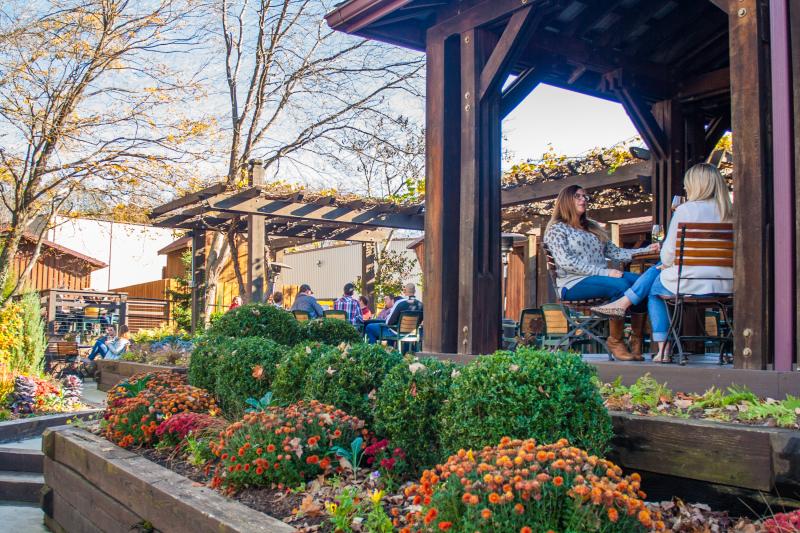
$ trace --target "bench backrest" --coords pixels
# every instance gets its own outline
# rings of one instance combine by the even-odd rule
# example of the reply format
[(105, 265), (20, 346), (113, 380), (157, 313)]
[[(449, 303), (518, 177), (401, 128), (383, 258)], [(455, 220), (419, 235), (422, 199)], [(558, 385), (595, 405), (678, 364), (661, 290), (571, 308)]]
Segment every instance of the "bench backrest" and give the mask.
[(58, 356), (63, 357), (73, 357), (79, 355), (78, 348), (78, 344), (75, 342), (60, 341), (56, 343), (56, 352)]
[(324, 317), (328, 319), (347, 320), (347, 316), (345, 310), (324, 310)]
[(702, 279), (695, 276), (684, 276), (684, 267), (734, 267), (734, 229), (732, 223), (679, 223), (676, 241), (676, 252), (675, 263), (678, 267), (678, 292), (680, 292), (680, 279)]
[(414, 333), (418, 328), (421, 322), (422, 314), (417, 311), (402, 311), (398, 319), (397, 329), (398, 333), (404, 335)]

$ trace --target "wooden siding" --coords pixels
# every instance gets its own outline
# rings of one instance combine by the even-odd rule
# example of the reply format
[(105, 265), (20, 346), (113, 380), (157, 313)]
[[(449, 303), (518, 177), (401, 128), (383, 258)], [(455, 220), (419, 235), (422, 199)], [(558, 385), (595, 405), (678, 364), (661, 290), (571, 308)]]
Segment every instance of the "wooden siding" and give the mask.
[(177, 281), (174, 279), (162, 279), (113, 289), (111, 292), (128, 294), (129, 298), (138, 298), (153, 299), (170, 300), (169, 291), (174, 291), (178, 289)]
[(191, 248), (187, 247), (187, 248), (172, 251), (167, 254), (167, 258), (166, 265), (163, 272), (164, 279), (181, 277), (187, 274), (188, 270), (181, 260), (182, 255)]
[[(54, 288), (81, 289), (89, 287), (92, 268), (86, 262), (43, 246), (42, 251), (30, 274), (26, 287), (38, 291)], [(17, 274), (21, 273), (29, 263), (35, 248), (34, 244), (23, 240), (20, 245), (14, 261), (14, 269)]]

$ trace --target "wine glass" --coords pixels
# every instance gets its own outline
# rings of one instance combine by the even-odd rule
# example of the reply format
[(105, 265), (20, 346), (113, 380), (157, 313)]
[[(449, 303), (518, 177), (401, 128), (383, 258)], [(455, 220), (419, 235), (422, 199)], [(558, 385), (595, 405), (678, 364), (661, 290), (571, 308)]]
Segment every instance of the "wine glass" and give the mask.
[(664, 237), (664, 229), (663, 225), (657, 224), (652, 225), (652, 236), (655, 241), (659, 242), (663, 241)]
[(671, 208), (673, 212), (674, 211), (684, 202), (684, 198), (682, 196), (676, 195), (672, 198)]

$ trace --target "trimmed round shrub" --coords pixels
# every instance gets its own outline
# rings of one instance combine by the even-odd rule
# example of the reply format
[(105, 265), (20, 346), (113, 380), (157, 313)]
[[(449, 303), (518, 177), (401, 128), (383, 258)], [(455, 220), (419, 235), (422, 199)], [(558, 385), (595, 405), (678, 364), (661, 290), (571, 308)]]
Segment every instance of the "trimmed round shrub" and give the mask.
[(276, 370), (276, 366), (280, 361), (287, 347), (269, 339), (258, 337), (244, 337), (229, 340), (227, 353), (220, 354), (219, 362), (217, 366), (215, 392), (225, 410), (234, 413), (240, 412), (245, 408), (247, 398), (259, 399), (271, 390), (272, 383)]
[(344, 320), (334, 319), (321, 319), (306, 322), (306, 335), (309, 340), (315, 341), (330, 345), (336, 346), (342, 343), (353, 344), (363, 341), (363, 337), (350, 322)]
[(641, 478), (637, 473), (624, 477), (620, 466), (569, 445), (565, 438), (548, 445), (537, 445), (535, 440), (514, 440), (504, 437), (497, 446), (475, 451), (460, 450), (445, 463), (423, 473), (419, 483), (405, 489), (405, 495), (421, 510), (405, 515), (406, 527), (400, 531), (415, 532), (447, 531), (462, 532), (482, 531), (543, 533), (549, 531), (592, 533), (645, 533), (649, 531), (664, 531), (665, 527), (658, 514), (651, 514), (644, 503), (645, 493), (640, 490)]
[(402, 363), (394, 367), (387, 375), (377, 394), (374, 418), (374, 428), (377, 434), (388, 438), (392, 447), (400, 447), (405, 451), (407, 464), (414, 470), (432, 466), (443, 459), (440, 441), (439, 415), (442, 406), (448, 397), (456, 365), (433, 358), (417, 358), (406, 357)]
[(382, 346), (362, 344), (338, 348), (335, 352), (322, 355), (312, 364), (307, 373), (303, 389), (303, 397), (307, 400), (317, 400), (323, 403), (330, 404), (346, 412), (363, 420), (370, 426), (372, 421), (373, 400), (387, 373), (403, 359), (397, 352), (387, 352)]
[(242, 420), (234, 423), (221, 433), (218, 441), (211, 443), (211, 451), (220, 459), (211, 483), (212, 487), (224, 487), (236, 489), (255, 486), (269, 486), (274, 483), (295, 486), (302, 482), (336, 470), (341, 471), (338, 458), (333, 449), (336, 445), (350, 450), (350, 443), (363, 432), (364, 423), (331, 406), (312, 401), (293, 404), (287, 407), (270, 407), (265, 411), (245, 414)]
[(611, 420), (593, 380), (596, 371), (576, 354), (560, 353), (529, 349), (520, 349), (513, 353), (501, 351), (480, 357), (460, 370), (460, 374), (454, 379), (449, 399), (441, 412), (442, 442), (450, 453), (460, 449), (477, 449), (495, 443), (505, 436), (513, 438), (535, 438), (538, 442), (551, 443), (563, 438), (592, 454), (602, 455), (606, 452), (612, 433)]
[(209, 390), (213, 390), (216, 385), (217, 366), (222, 352), (232, 342), (232, 338), (212, 336), (201, 336), (195, 340), (195, 347), (190, 358), (187, 375), (188, 374), (188, 382), (194, 386)]
[(278, 404), (288, 404), (296, 402), (302, 399), (303, 387), (307, 372), (311, 365), (325, 353), (338, 353), (338, 348), (315, 342), (310, 342), (297, 345), (285, 353), (276, 370), (272, 385), (273, 401)]
[(232, 337), (264, 337), (285, 345), (292, 345), (301, 342), (305, 339), (305, 332), (292, 314), (269, 304), (247, 304), (229, 311), (220, 317), (206, 332), (210, 335)]

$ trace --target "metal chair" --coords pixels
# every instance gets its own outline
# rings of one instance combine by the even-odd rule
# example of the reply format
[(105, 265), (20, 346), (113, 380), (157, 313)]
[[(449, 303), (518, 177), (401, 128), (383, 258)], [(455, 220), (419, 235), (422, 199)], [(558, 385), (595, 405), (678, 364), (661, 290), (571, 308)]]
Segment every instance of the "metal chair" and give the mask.
[(310, 315), (307, 311), (295, 310), (291, 312), (295, 318), (298, 322), (306, 322), (310, 320)]
[(343, 320), (347, 320), (347, 313), (343, 310), (324, 310), (324, 318), (328, 319)]
[(418, 311), (402, 311), (399, 315), (397, 324), (393, 326), (385, 325), (381, 325), (378, 341), (390, 341), (397, 342), (400, 348), (401, 353), (403, 353), (403, 343), (413, 343), (415, 350), (420, 340), (420, 327), (422, 319), (422, 312)]
[[(724, 364), (726, 348), (732, 344), (732, 318), (733, 294), (694, 295), (681, 292), (681, 282), (692, 279), (709, 280), (713, 279), (732, 280), (733, 278), (701, 277), (685, 273), (684, 267), (734, 267), (734, 231), (732, 223), (679, 223), (676, 246), (675, 263), (678, 267), (678, 276), (676, 294), (660, 296), (668, 305), (670, 313), (670, 323), (667, 337), (674, 342), (669, 354), (670, 361), (673, 361), (674, 349), (677, 348), (680, 364), (685, 365), (688, 361), (688, 354), (684, 351), (682, 342), (700, 341), (704, 343), (710, 341), (720, 342), (720, 364)], [(704, 335), (681, 335), (686, 306), (716, 309), (719, 313), (719, 324), (723, 322), (728, 326), (724, 329), (719, 327), (712, 331), (712, 335), (706, 330)]]
[[(608, 356), (609, 361), (615, 360), (607, 346), (605, 340), (601, 335), (599, 329), (607, 319), (591, 313), (590, 308), (605, 304), (607, 300), (600, 298), (581, 300), (561, 300), (561, 293), (557, 285), (556, 263), (548, 247), (542, 244), (546, 257), (547, 271), (559, 305), (564, 308), (565, 331), (558, 341), (551, 350), (558, 350), (565, 346), (568, 350), (575, 344), (585, 344), (589, 341), (597, 343)], [(555, 334), (549, 326), (546, 335)], [(544, 304), (542, 308), (545, 313), (545, 323), (546, 321), (547, 310)], [(553, 304), (545, 304), (549, 306)]]

